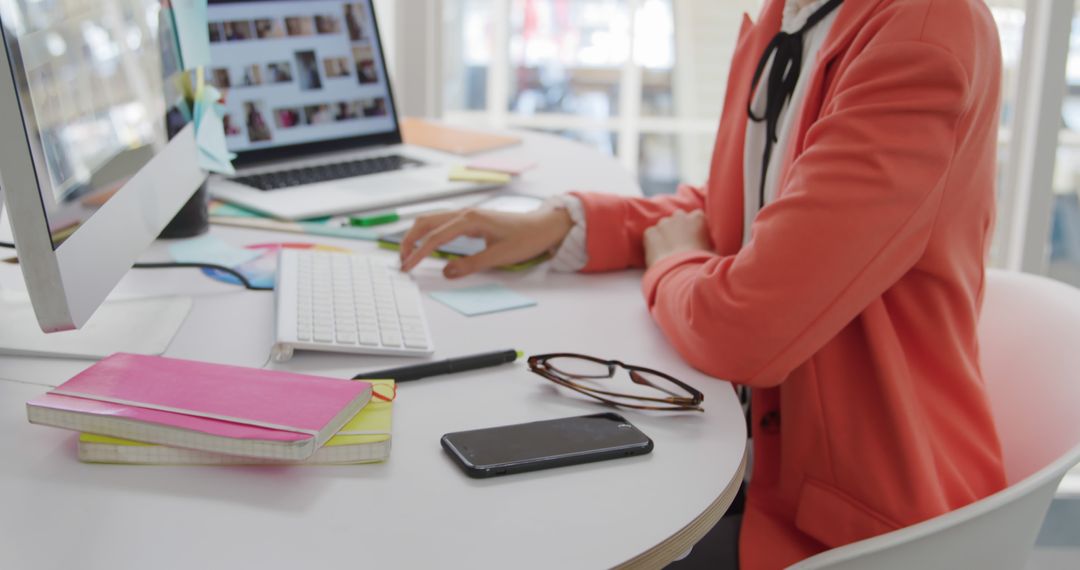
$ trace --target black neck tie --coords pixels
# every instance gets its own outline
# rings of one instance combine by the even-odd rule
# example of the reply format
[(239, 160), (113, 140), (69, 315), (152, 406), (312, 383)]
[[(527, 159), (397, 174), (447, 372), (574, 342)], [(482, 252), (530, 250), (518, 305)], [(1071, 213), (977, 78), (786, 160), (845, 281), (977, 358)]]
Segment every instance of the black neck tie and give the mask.
[[(774, 146), (778, 141), (778, 132), (780, 116), (785, 106), (793, 96), (800, 76), (803, 60), (805, 34), (841, 5), (843, 0), (831, 0), (810, 16), (805, 24), (798, 30), (792, 33), (780, 31), (768, 45), (758, 64), (753, 80), (748, 107), (749, 119), (757, 123), (766, 122), (766, 137), (759, 194), (759, 208), (764, 208), (766, 177)], [(755, 113), (753, 108), (754, 96), (765, 69), (770, 59), (775, 54), (766, 87), (766, 102), (764, 114), (760, 116)]]

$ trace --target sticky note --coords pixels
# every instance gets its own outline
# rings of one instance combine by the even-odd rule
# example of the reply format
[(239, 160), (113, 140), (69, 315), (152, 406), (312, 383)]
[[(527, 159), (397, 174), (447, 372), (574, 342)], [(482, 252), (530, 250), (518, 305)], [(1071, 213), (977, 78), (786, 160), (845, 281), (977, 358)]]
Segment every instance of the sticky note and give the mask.
[(221, 117), (215, 112), (209, 111), (204, 113), (197, 127), (196, 140), (199, 151), (199, 165), (203, 169), (227, 175), (235, 175), (235, 170), (230, 160), (235, 156), (228, 151), (224, 133), (224, 127)]
[(514, 176), (520, 175), (536, 166), (536, 162), (526, 158), (518, 157), (489, 157), (474, 160), (467, 164), (468, 169), (501, 173), (508, 174)]
[(260, 256), (262, 251), (246, 249), (228, 244), (219, 238), (209, 235), (179, 241), (170, 245), (169, 251), (175, 261), (183, 263), (205, 263), (234, 268)]
[(236, 174), (231, 162), (235, 155), (228, 151), (220, 106), (216, 102), (221, 93), (211, 86), (200, 86), (195, 95), (194, 116), (196, 127), (196, 141), (199, 151), (198, 157), (200, 167), (206, 170), (228, 175)]
[(345, 226), (338, 226), (331, 223), (323, 222), (300, 222), (298, 225), (308, 234), (329, 237), (333, 237), (374, 241), (378, 239), (380, 234), (372, 229), (359, 227)]
[(453, 181), (471, 182), (487, 184), (506, 184), (510, 182), (512, 178), (509, 174), (469, 169), (469, 168), (459, 165), (451, 168), (449, 179)]
[(183, 68), (189, 70), (201, 66), (207, 66), (211, 63), (208, 21), (207, 14), (207, 0), (171, 0), (171, 4)]
[(254, 218), (264, 218), (265, 216), (253, 211), (229, 203), (221, 202), (211, 202), (209, 209), (209, 215), (217, 217), (231, 217)]
[(475, 316), (534, 306), (536, 301), (515, 292), (499, 284), (490, 284), (479, 286), (434, 292), (430, 293), (430, 297), (467, 316)]

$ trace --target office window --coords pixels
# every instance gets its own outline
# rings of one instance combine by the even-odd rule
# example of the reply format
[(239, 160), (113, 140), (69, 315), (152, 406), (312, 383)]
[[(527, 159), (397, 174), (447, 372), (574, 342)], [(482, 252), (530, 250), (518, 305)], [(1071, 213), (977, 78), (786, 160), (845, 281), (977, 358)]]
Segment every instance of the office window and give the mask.
[(617, 157), (625, 167), (637, 174), (646, 194), (673, 192), (679, 182), (704, 183), (726, 85), (726, 76), (743, 12), (757, 16), (762, 0), (495, 0), (448, 0), (444, 2), (443, 98), (444, 118), (451, 122), (532, 129), (565, 134)]
[[(1050, 276), (1080, 287), (1080, 18), (1074, 18), (1072, 23), (1066, 72), (1066, 84), (1061, 116), (1061, 128), (1058, 139), (1058, 148), (1052, 189), (1054, 194), (1050, 227), (1049, 246), (1049, 270)], [(1076, 4), (1080, 13), (1080, 2)]]
[(1073, 0), (989, 0), (1002, 40), (1006, 97), (1002, 108), (1001, 161), (1005, 176), (1000, 177), (998, 230), (992, 251), (992, 263), (1003, 267), (1047, 274), (1075, 285), (1080, 285), (1080, 208), (1077, 203), (1080, 174), (1080, 20), (1075, 17), (1080, 3)]
[(444, 33), (442, 38), (444, 59), (443, 89), (443, 100), (445, 109), (455, 111), (486, 111), (488, 104), (487, 100), (489, 68), (493, 60), (494, 41), (493, 18), (496, 0), (452, 0), (444, 3)]
[(513, 0), (511, 4), (510, 40), (509, 45), (510, 61), (508, 110), (515, 115), (566, 114), (600, 121), (619, 115), (619, 99), (621, 88), (621, 71), (630, 56), (631, 35), (628, 4), (625, 0), (588, 0), (573, 2), (557, 1)]
[(998, 143), (999, 148), (998, 157), (997, 197), (999, 206), (998, 223), (990, 254), (991, 263), (998, 265), (1003, 264), (1006, 226), (1000, 222), (1010, 214), (1005, 209), (1009, 203), (1010, 188), (1005, 184), (1004, 175), (1005, 166), (1009, 158), (1009, 145), (1014, 126), (1014, 112), (1018, 91), (1019, 73), (1023, 48), (1026, 0), (987, 0), (998, 29), (1002, 50), (1003, 71), (1002, 76), (1002, 98), (1001, 121)]

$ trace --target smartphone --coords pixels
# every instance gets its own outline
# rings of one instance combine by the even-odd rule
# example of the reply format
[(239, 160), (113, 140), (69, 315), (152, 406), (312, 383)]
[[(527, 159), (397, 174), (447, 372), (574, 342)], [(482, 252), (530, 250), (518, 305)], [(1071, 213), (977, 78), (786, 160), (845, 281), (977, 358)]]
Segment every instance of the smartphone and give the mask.
[(470, 477), (480, 478), (504, 475), (650, 453), (653, 448), (652, 440), (616, 412), (591, 415), (534, 422), (445, 434), (441, 440), (442, 446)]
[[(476, 238), (465, 236), (461, 236), (437, 248), (433, 256), (445, 259), (454, 259), (474, 255), (486, 249), (486, 242), (481, 238)], [(398, 250), (408, 230), (381, 236), (378, 240), (378, 244), (382, 249)], [(521, 271), (535, 266), (550, 258), (546, 253), (534, 259), (519, 263), (499, 267), (499, 269), (510, 271)]]

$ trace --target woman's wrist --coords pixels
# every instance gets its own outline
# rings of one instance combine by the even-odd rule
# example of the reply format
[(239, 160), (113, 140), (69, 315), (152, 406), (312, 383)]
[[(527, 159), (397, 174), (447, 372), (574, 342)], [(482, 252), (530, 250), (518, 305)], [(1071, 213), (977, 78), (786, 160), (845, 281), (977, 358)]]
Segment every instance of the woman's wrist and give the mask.
[(548, 251), (553, 255), (557, 252), (568, 235), (575, 225), (573, 220), (566, 208), (560, 205), (546, 206), (541, 212), (543, 219), (542, 224), (544, 228), (550, 229), (553, 242)]
[(586, 231), (586, 223), (584, 206), (579, 198), (569, 193), (550, 197), (542, 209), (547, 217), (545, 224), (553, 229), (558, 239), (548, 240), (552, 244), (548, 251), (552, 259), (551, 267), (555, 272), (579, 272), (589, 263), (585, 247)]

